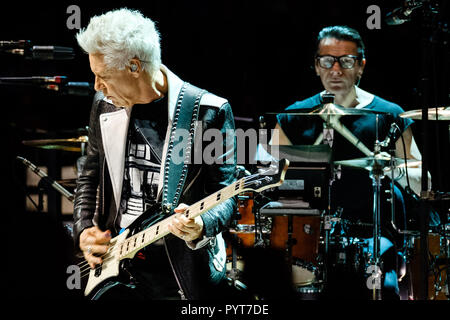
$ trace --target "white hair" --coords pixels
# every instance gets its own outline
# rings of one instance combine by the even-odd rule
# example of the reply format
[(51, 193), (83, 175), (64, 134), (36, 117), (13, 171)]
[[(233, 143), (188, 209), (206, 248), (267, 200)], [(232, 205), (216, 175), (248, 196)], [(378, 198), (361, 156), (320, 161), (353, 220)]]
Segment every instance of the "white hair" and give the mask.
[(78, 42), (81, 48), (89, 54), (103, 54), (105, 63), (108, 68), (115, 68), (122, 71), (128, 65), (131, 59), (136, 58), (141, 61), (142, 69), (147, 71), (151, 75), (158, 71), (161, 63), (160, 35), (151, 19), (144, 17), (138, 10), (130, 10), (126, 8), (121, 8), (101, 15), (92, 17), (87, 27), (80, 30), (76, 36)]

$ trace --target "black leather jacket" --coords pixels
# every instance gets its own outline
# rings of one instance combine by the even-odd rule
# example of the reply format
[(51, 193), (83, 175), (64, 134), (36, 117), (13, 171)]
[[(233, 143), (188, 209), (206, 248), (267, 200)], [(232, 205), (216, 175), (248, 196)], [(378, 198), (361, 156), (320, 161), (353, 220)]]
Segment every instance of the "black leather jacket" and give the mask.
[[(117, 111), (115, 106), (106, 102), (101, 93), (96, 93), (92, 107), (90, 117), (88, 137), (87, 157), (81, 174), (77, 181), (77, 186), (74, 205), (74, 236), (75, 246), (79, 251), (79, 236), (84, 229), (96, 225), (103, 230), (111, 229), (113, 237), (118, 234), (119, 228), (115, 222), (118, 212), (114, 199), (108, 165), (106, 160), (100, 127), (100, 115)], [(212, 297), (210, 289), (216, 284), (224, 279), (225, 269), (224, 252), (220, 252), (223, 261), (217, 263), (219, 251), (224, 251), (223, 237), (217, 235), (228, 227), (230, 220), (236, 209), (236, 198), (230, 198), (202, 215), (205, 237), (210, 238), (203, 247), (194, 250), (188, 247), (185, 242), (171, 234), (165, 237), (165, 243), (171, 264), (183, 295), (188, 299), (200, 299)], [(224, 150), (231, 150), (235, 154), (224, 164), (189, 164), (186, 181), (180, 199), (180, 203), (191, 204), (224, 187), (229, 185), (235, 181), (236, 163), (235, 140), (224, 139)], [(231, 108), (228, 101), (219, 106), (200, 104), (199, 119), (202, 123), (202, 132), (211, 128), (219, 129), (225, 136), (225, 130), (234, 130), (234, 121)], [(203, 149), (208, 144), (204, 142)]]

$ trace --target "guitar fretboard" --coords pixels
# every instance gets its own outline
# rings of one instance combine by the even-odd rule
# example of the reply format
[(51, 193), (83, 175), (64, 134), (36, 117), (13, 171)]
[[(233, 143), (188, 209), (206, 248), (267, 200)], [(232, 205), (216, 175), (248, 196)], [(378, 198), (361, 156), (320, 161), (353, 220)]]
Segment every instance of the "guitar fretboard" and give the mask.
[[(128, 258), (140, 250), (163, 237), (170, 233), (168, 227), (174, 218), (179, 217), (181, 213), (179, 214), (175, 214), (138, 233), (126, 239), (118, 248), (119, 252), (118, 258), (121, 259)], [(189, 206), (182, 214), (188, 218), (194, 218), (202, 214), (222, 202), (244, 191), (245, 183), (245, 178), (242, 178), (234, 183)]]

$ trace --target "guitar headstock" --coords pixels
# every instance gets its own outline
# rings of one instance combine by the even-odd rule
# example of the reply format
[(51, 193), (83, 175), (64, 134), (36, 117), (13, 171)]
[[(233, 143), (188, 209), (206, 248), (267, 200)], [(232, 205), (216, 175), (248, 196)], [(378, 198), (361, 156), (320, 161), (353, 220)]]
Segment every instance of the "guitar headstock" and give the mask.
[(285, 174), (289, 166), (289, 159), (282, 159), (277, 162), (272, 162), (269, 167), (260, 168), (257, 173), (244, 178), (244, 191), (249, 191), (260, 192), (267, 189), (276, 187), (281, 185), (284, 181)]

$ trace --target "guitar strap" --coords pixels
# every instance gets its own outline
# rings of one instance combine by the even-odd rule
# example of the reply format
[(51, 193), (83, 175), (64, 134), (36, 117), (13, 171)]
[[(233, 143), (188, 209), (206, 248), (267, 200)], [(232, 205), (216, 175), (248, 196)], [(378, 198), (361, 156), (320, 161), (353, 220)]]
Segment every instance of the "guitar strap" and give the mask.
[(206, 91), (198, 88), (184, 81), (178, 97), (174, 113), (173, 120), (165, 162), (161, 204), (164, 213), (168, 215), (178, 206), (181, 194), (185, 183), (188, 166), (191, 161), (191, 150), (193, 150), (193, 144), (196, 125), (198, 119), (200, 102), (201, 98)]

